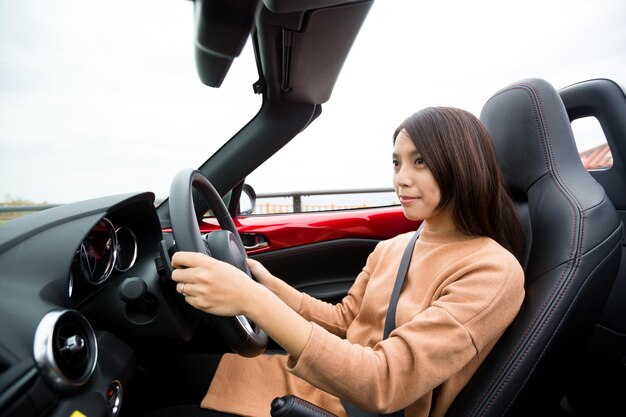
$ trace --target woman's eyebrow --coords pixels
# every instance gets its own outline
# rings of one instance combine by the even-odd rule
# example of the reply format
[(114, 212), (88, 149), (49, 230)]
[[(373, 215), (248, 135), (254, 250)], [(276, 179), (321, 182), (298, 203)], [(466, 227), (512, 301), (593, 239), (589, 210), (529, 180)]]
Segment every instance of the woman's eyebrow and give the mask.
[[(408, 152), (408, 156), (413, 157), (417, 157), (417, 156), (421, 157), (422, 156), (420, 152), (416, 150), (411, 150), (413, 151)], [(395, 152), (392, 153), (392, 158), (399, 158), (399, 154)]]

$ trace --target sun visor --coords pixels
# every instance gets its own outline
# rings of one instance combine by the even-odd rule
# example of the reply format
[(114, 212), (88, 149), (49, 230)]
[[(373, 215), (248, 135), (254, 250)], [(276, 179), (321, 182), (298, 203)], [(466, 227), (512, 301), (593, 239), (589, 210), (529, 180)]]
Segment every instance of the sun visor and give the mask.
[(203, 83), (212, 87), (220, 87), (234, 59), (239, 56), (245, 44), (253, 26), (256, 14), (261, 4), (260, 0), (194, 0), (195, 29), (195, 57), (198, 76)]
[[(329, 99), (347, 56), (372, 5), (373, 0), (343, 2), (339, 5), (301, 12), (278, 13), (270, 10), (264, 0), (265, 6), (257, 18), (256, 35), (261, 53), (260, 59), (265, 85), (267, 98), (274, 102), (310, 104), (323, 104)], [(271, 5), (282, 10), (288, 4), (274, 1)], [(310, 3), (321, 4), (325, 1), (314, 1)]]

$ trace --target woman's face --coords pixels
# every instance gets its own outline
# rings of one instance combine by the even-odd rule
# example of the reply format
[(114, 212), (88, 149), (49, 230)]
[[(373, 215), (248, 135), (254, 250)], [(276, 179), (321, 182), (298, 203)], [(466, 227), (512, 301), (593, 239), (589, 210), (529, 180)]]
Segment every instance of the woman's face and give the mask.
[[(427, 220), (429, 224), (433, 225), (440, 220), (445, 220), (447, 224), (452, 220), (447, 210), (442, 210), (438, 208), (441, 198), (440, 189), (431, 172), (406, 131), (402, 130), (398, 135), (394, 144), (393, 161), (394, 168), (393, 181), (395, 190), (398, 196), (405, 216), (411, 220)], [(440, 219), (443, 215), (444, 219)]]

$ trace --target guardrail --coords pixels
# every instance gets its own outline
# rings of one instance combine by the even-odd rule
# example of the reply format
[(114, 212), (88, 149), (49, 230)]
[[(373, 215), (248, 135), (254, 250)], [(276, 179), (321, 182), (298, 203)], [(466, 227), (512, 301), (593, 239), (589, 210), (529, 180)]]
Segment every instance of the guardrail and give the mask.
[[(291, 199), (291, 204), (287, 205), (271, 205), (278, 207), (292, 207), (292, 212), (315, 211), (353, 208), (358, 207), (367, 207), (367, 205), (336, 204), (334, 203), (322, 205), (318, 204), (303, 205), (303, 197), (360, 194), (391, 193), (394, 192), (393, 188), (370, 188), (366, 189), (349, 189), (327, 190), (297, 191), (274, 193), (261, 193), (256, 195), (256, 200), (263, 199), (287, 198)], [(28, 205), (0, 205), (0, 221), (7, 220), (18, 216), (9, 216), (9, 213), (23, 213), (41, 211), (61, 205), (59, 204), (47, 204), (35, 205), (32, 204)], [(280, 212), (276, 210), (271, 212)], [(264, 213), (268, 213), (267, 209)]]
[[(318, 196), (337, 195), (360, 194), (389, 193), (394, 192), (394, 188), (369, 188), (367, 189), (350, 189), (328, 190), (304, 191), (295, 191), (279, 193), (261, 193), (256, 195), (257, 200), (261, 199), (282, 198), (290, 198), (292, 201), (293, 212), (297, 213), (311, 210), (303, 210), (302, 198), (305, 197)], [(327, 209), (333, 209), (359, 207), (361, 207), (352, 205), (330, 204)], [(321, 205), (314, 205), (319, 207)]]

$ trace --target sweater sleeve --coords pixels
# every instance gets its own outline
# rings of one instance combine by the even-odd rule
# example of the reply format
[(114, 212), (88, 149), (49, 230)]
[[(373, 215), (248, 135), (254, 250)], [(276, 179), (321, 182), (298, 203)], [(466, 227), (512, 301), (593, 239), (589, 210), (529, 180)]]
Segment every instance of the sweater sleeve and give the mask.
[(389, 337), (371, 348), (353, 344), (330, 333), (315, 325), (310, 339), (298, 361), (288, 360), (289, 371), (319, 388), (362, 408), (379, 413), (388, 413), (407, 407), (458, 372), (476, 356), (485, 344), (498, 338), (517, 313), (523, 297), (523, 273), (512, 264), (503, 268), (476, 264), (469, 268), (459, 270), (457, 277), (451, 277), (433, 304), (394, 330)]
[(354, 284), (350, 288), (347, 295), (337, 304), (328, 303), (310, 296), (305, 293), (298, 313), (307, 320), (317, 324), (338, 337), (345, 338), (347, 330), (359, 311), (363, 298), (371, 273), (374, 269), (378, 259), (381, 245), (379, 243), (376, 248), (368, 257), (366, 264), (355, 280)]

